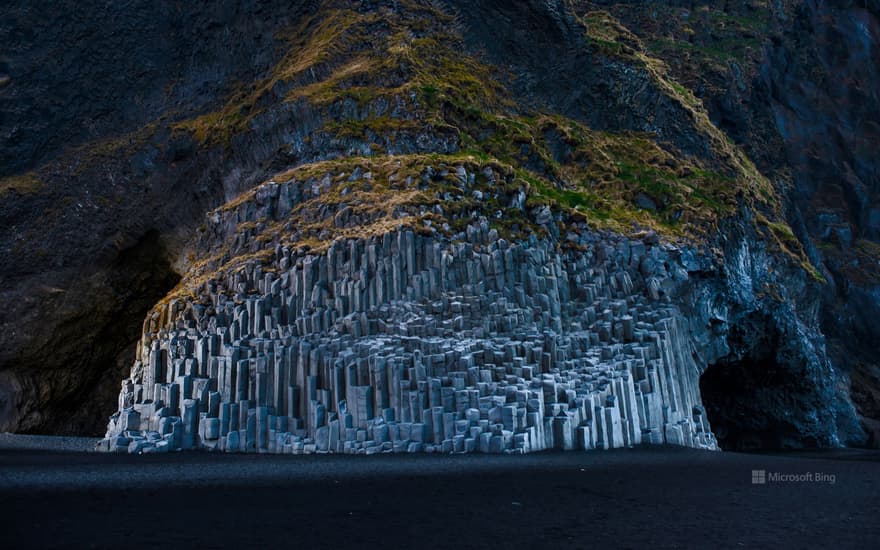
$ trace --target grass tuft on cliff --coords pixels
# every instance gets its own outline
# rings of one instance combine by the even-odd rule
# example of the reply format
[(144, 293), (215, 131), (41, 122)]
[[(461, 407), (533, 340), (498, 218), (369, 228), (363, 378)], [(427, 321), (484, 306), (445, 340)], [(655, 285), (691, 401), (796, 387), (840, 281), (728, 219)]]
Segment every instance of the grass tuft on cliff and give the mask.
[(704, 109), (688, 90), (668, 77), (663, 63), (646, 55), (639, 40), (606, 12), (591, 12), (582, 18), (588, 43), (647, 70), (663, 91), (692, 111), (696, 124), (712, 138), (712, 146), (734, 177), (709, 170), (700, 159), (679, 156), (648, 134), (598, 132), (578, 121), (519, 105), (506, 87), (507, 74), (466, 53), (455, 17), (428, 3), (410, 1), (362, 14), (342, 3), (329, 2), (317, 14), (286, 34), (289, 51), (268, 77), (232, 97), (224, 108), (178, 125), (206, 145), (224, 146), (238, 133), (247, 131), (253, 119), (279, 102), (304, 102), (324, 115), (322, 131), (336, 139), (365, 144), (379, 157), (398, 140), (454, 132), (460, 152), (513, 165), (528, 189), (530, 206), (544, 205), (588, 219), (594, 226), (626, 231), (647, 227), (678, 236), (710, 234), (720, 220), (734, 211), (738, 194), (772, 206), (776, 198), (769, 183), (728, 139), (710, 123)]

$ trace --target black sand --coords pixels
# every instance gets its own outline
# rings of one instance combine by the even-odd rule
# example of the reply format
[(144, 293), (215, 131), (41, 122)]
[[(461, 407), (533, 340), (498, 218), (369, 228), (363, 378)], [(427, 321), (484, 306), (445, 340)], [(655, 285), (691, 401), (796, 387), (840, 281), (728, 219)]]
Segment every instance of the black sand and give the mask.
[[(197, 453), (144, 456), (112, 456), (78, 452), (46, 452), (0, 440), (0, 548), (47, 547), (119, 547), (464, 548), (725, 548), (785, 547), (880, 548), (880, 454), (865, 452), (753, 455), (660, 448), (520, 456), (442, 456), (313, 457), (227, 456)], [(789, 474), (812, 474), (813, 481), (771, 481), (763, 485), (752, 484), (752, 470)], [(68, 448), (86, 447), (73, 440)], [(819, 473), (835, 478), (817, 481)]]

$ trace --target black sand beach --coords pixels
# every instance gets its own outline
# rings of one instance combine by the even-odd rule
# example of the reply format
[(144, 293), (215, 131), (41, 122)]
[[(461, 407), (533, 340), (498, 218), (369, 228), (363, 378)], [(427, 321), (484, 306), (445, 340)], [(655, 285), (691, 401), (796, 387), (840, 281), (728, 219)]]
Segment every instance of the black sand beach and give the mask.
[[(550, 453), (522, 456), (437, 456), (315, 457), (225, 456), (199, 453), (143, 456), (112, 456), (80, 452), (45, 452), (36, 440), (15, 443), (0, 438), (0, 547), (126, 547), (469, 548), (720, 548), (795, 547), (872, 548), (880, 544), (880, 454), (856, 451), (774, 455), (715, 453), (673, 448), (647, 448), (591, 453)], [(753, 470), (765, 470), (766, 484), (753, 484)], [(67, 440), (67, 449), (85, 448), (87, 441)], [(783, 481), (778, 475), (796, 474), (808, 479)]]

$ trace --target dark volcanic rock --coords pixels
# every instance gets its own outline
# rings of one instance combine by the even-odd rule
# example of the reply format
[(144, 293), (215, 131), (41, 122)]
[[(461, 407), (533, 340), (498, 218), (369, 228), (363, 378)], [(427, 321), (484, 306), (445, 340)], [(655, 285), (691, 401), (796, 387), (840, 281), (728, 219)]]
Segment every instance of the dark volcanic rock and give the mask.
[[(145, 311), (177, 282), (172, 265), (186, 234), (206, 209), (217, 205), (227, 194), (215, 169), (223, 164), (222, 157), (193, 157), (191, 138), (171, 139), (168, 128), (175, 120), (216, 105), (236, 83), (257, 78), (277, 57), (275, 32), (303, 12), (305, 2), (227, 2), (219, 3), (157, 4), (149, 2), (19, 2), (4, 14), (0, 34), (4, 47), (0, 74), (0, 176), (37, 169), (38, 193), (3, 187), (0, 214), (0, 328), (0, 367), (4, 381), (0, 388), (0, 430), (94, 433), (101, 431), (100, 415), (82, 410), (85, 395), (105, 394), (98, 402), (107, 407), (117, 389), (117, 357), (133, 345)], [(249, 161), (232, 157), (230, 165)]]
[(65, 149), (110, 136), (136, 130), (162, 116), (177, 117), (202, 110), (226, 94), (235, 83), (250, 81), (270, 67), (277, 55), (275, 33), (299, 13), (305, 2), (283, 2), (276, 0), (226, 0), (219, 2), (156, 3), (144, 0), (125, 2), (39, 0), (6, 3), (0, 29), (0, 40), (4, 45), (0, 66), (0, 79), (5, 79), (0, 91), (0, 176), (26, 171), (58, 156)]
[(706, 105), (713, 121), (747, 151), (758, 167), (785, 190), (789, 203), (788, 220), (813, 262), (821, 268), (830, 285), (821, 297), (821, 329), (828, 338), (828, 353), (844, 379), (852, 378), (841, 391), (854, 394), (863, 422), (877, 442), (876, 417), (870, 396), (876, 394), (879, 369), (873, 343), (880, 338), (875, 323), (865, 322), (877, 317), (880, 252), (876, 225), (880, 191), (877, 149), (880, 114), (878, 70), (880, 63), (880, 5), (877, 1), (786, 1), (767, 3), (722, 0), (699, 3), (676, 1), (653, 3), (651, 8), (636, 2), (601, 0), (577, 3), (581, 10), (608, 10), (639, 37), (648, 52), (664, 60), (677, 80), (690, 88)]
[[(689, 314), (709, 417), (726, 447), (833, 445), (865, 442), (854, 419), (850, 394), (867, 429), (877, 433), (880, 373), (872, 345), (878, 339), (880, 235), (878, 128), (878, 2), (688, 2), (449, 1), (347, 2), (248, 0), (207, 3), (17, 2), (0, 24), (0, 261), (0, 430), (99, 433), (128, 369), (145, 314), (189, 271), (186, 281), (199, 281), (196, 249), (205, 215), (279, 172), (311, 163), (354, 156), (475, 153), (492, 157), (491, 140), (519, 148), (507, 161), (531, 175), (528, 182), (504, 180), (504, 191), (468, 189), (481, 179), (451, 181), (442, 168), (423, 177), (420, 192), (443, 186), (444, 201), (415, 212), (392, 211), (389, 220), (433, 212), (426, 231), (455, 230), (481, 213), (494, 221), (526, 211), (554, 243), (578, 243), (570, 225), (600, 219), (595, 207), (610, 197), (575, 197), (574, 184), (601, 185), (597, 178), (575, 183), (560, 166), (588, 169), (608, 152), (585, 156), (572, 135), (554, 126), (541, 130), (548, 154), (540, 155), (535, 137), (502, 133), (504, 123), (536, 111), (608, 134), (657, 143), (641, 159), (651, 170), (614, 176), (647, 186), (625, 197), (643, 211), (622, 223), (622, 232), (657, 214), (674, 230), (681, 214), (668, 212), (669, 182), (650, 179), (671, 172), (683, 183), (696, 171), (724, 178), (723, 200), (740, 201), (710, 233), (699, 254), (683, 247), (680, 262), (691, 281), (676, 288), (681, 307)], [(463, 35), (461, 54), (490, 63), (509, 96), (489, 123), (481, 118), (479, 103), (463, 105), (442, 83), (406, 88), (406, 75), (419, 60), (375, 68), (375, 45), (433, 38), (423, 25), (393, 36), (397, 15), (416, 12), (439, 18), (439, 9), (457, 12), (437, 25)], [(755, 229), (772, 208), (752, 208), (736, 184), (750, 166), (737, 157), (734, 140), (775, 185), (794, 233), (784, 253), (767, 241), (788, 239), (788, 225), (774, 217), (770, 232)], [(336, 209), (324, 205), (289, 222), (286, 232), (296, 234), (300, 224), (333, 220), (317, 236), (324, 242), (370, 218), (354, 200)], [(210, 266), (261, 251), (267, 214), (254, 211), (226, 229), (237, 239), (234, 252), (217, 247)], [(290, 50), (315, 46), (323, 47), (287, 80), (267, 78)], [(337, 30), (337, 12), (348, 9), (360, 20), (383, 13), (353, 36)], [(291, 92), (314, 90), (350, 95), (322, 103), (291, 99)], [(800, 246), (831, 284), (822, 287), (801, 269)], [(690, 188), (686, 199), (705, 210), (725, 206), (702, 190)], [(679, 264), (652, 263), (645, 270), (662, 269), (674, 280)], [(560, 199), (554, 208), (535, 199), (536, 191)], [(647, 233), (644, 242), (659, 248), (666, 241)], [(517, 218), (509, 224), (520, 230), (532, 222)], [(484, 74), (467, 76), (491, 89)], [(185, 125), (207, 112), (198, 129)], [(410, 182), (396, 181), (402, 197)], [(389, 97), (375, 91), (405, 90)]]
[(880, 366), (876, 353), (876, 342), (880, 341), (880, 328), (875, 321), (880, 313), (880, 261), (877, 257), (876, 246), (880, 236), (880, 91), (880, 2), (805, 2), (794, 17), (794, 26), (782, 44), (769, 50), (767, 79), (771, 87), (771, 106), (780, 134), (784, 140), (787, 164), (793, 168), (793, 198), (804, 241), (815, 243), (814, 257), (821, 258), (830, 275), (831, 290), (824, 298), (823, 329), (832, 341), (831, 349), (833, 360), (851, 375), (853, 396), (863, 415), (874, 445), (880, 444), (880, 434), (876, 426), (876, 409), (870, 396), (876, 394)]

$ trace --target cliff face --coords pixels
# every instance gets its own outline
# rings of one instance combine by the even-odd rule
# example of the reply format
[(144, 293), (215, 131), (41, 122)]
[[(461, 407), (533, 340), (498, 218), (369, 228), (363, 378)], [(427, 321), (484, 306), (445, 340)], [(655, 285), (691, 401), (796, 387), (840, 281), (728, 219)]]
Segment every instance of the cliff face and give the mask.
[(5, 46), (0, 70), (3, 86), (0, 107), (4, 119), (0, 157), (0, 177), (29, 171), (59, 157), (65, 150), (139, 129), (161, 117), (197, 113), (228, 94), (234, 83), (251, 81), (274, 62), (277, 56), (275, 32), (294, 21), (303, 11), (300, 2), (245, 1), (170, 3), (156, 4), (144, 1), (122, 2), (9, 2), (5, 10), (0, 35)]
[[(838, 422), (852, 417), (835, 394), (833, 373), (812, 341), (817, 335), (784, 302), (760, 297), (760, 289), (779, 284), (772, 272), (777, 262), (762, 249), (749, 250), (754, 238), (731, 229), (727, 261), (705, 250), (659, 243), (654, 232), (630, 239), (569, 221), (563, 246), (551, 236), (509, 244), (484, 216), (455, 235), (436, 230), (425, 208), (397, 200), (392, 211), (368, 214), (358, 208), (365, 192), (428, 190), (448, 180), (454, 195), (444, 205), (482, 194), (523, 210), (515, 189), (508, 197), (498, 192), (516, 180), (470, 158), (403, 158), (380, 165), (368, 159), (314, 166), (282, 174), (212, 214), (196, 248), (203, 263), (183, 280), (190, 290), (174, 294), (147, 318), (137, 360), (123, 386), (102, 450), (127, 452), (163, 452), (201, 447), (229, 452), (311, 453), (444, 452), (529, 452), (547, 449), (604, 449), (650, 442), (716, 449), (703, 403), (708, 398), (725, 441), (733, 447), (839, 444)], [(373, 237), (338, 238), (315, 249), (296, 245), (302, 212), (319, 213), (341, 232), (376, 233)], [(707, 365), (756, 361), (740, 370), (728, 364), (700, 383)], [(418, 177), (402, 177), (420, 160)], [(801, 290), (803, 282), (789, 282), (786, 293)], [(539, 223), (550, 211), (540, 208), (532, 214)], [(765, 382), (753, 394), (751, 376)]]
[(0, 290), (2, 341), (0, 356), (0, 430), (99, 434), (118, 379), (127, 371), (144, 313), (180, 279), (173, 266), (185, 236), (204, 212), (223, 200), (225, 190), (213, 183), (223, 171), (220, 155), (195, 157), (187, 140), (177, 140), (168, 131), (175, 121), (197, 113), (227, 96), (239, 83), (254, 80), (277, 60), (278, 30), (305, 13), (295, 2), (227, 2), (220, 3), (84, 2), (20, 2), (11, 4), (0, 26), (4, 49), (0, 63), (0, 229)]
[[(856, 321), (878, 303), (851, 298), (873, 293), (875, 172), (866, 153), (876, 102), (869, 85), (848, 104), (834, 99), (852, 87), (810, 85), (812, 59), (867, 83), (874, 75), (858, 61), (876, 55), (873, 7), (720, 2), (699, 8), (670, 2), (678, 18), (659, 17), (641, 2), (378, 2), (233, 3), (216, 13), (196, 7), (129, 8), (124, 17), (111, 17), (112, 6), (90, 7), (39, 43), (21, 29), (37, 16), (20, 6), (7, 33), (15, 39), (0, 97), (9, 156), (2, 185), (3, 344), (0, 419), (6, 430), (95, 431), (125, 378), (106, 446), (141, 449), (200, 444), (285, 451), (421, 448), (493, 445), (493, 450), (612, 446), (643, 440), (713, 447), (715, 434), (727, 448), (864, 443), (853, 400), (865, 425), (875, 413), (876, 370), (867, 353), (847, 363), (835, 351), (865, 325)], [(94, 35), (93, 48), (67, 48), (64, 68), (92, 62), (95, 79), (77, 78), (71, 87), (88, 100), (71, 103), (59, 92), (35, 93), (64, 77), (22, 70), (50, 54), (45, 43), (82, 42)], [(848, 28), (864, 30), (860, 48), (839, 49), (820, 37)], [(835, 251), (823, 244), (846, 225), (854, 237)], [(816, 138), (818, 128), (842, 128), (838, 141)], [(843, 203), (827, 197), (833, 188), (859, 200)], [(719, 43), (732, 40), (731, 57), (719, 60)], [(73, 124), (85, 118), (96, 120), (88, 134)], [(143, 41), (142, 56), (121, 56)], [(838, 168), (849, 166), (853, 176), (841, 181)], [(142, 440), (124, 430), (154, 431)], [(120, 68), (138, 62), (145, 72)]]
[[(792, 218), (803, 240), (812, 244), (811, 256), (824, 265), (832, 286), (823, 298), (822, 328), (828, 336), (831, 358), (851, 376), (851, 393), (874, 445), (880, 443), (880, 426), (877, 421), (880, 404), (877, 391), (880, 372), (873, 345), (880, 337), (874, 318), (880, 313), (880, 266), (877, 243), (880, 238), (880, 166), (876, 153), (880, 135), (880, 98), (876, 86), (880, 72), (880, 2), (818, 2), (805, 4), (797, 14), (795, 31), (790, 36), (817, 36), (814, 47), (792, 39), (790, 47), (771, 51), (771, 65), (790, 67), (770, 74), (773, 112), (785, 144), (786, 160), (793, 169), (792, 199), (797, 208)], [(809, 55), (803, 62), (793, 55), (803, 48)]]
[(787, 218), (814, 265), (819, 267), (829, 284), (822, 293), (820, 319), (832, 362), (842, 370), (842, 391), (852, 393), (871, 441), (877, 441), (877, 384), (879, 369), (871, 348), (879, 336), (871, 320), (877, 313), (878, 265), (878, 171), (876, 149), (880, 105), (876, 86), (880, 59), (880, 5), (876, 2), (809, 2), (674, 2), (669, 16), (625, 2), (596, 2), (640, 34), (651, 52), (665, 60), (678, 81), (692, 89), (706, 106), (714, 123), (745, 149), (763, 173), (774, 180), (787, 201)]

